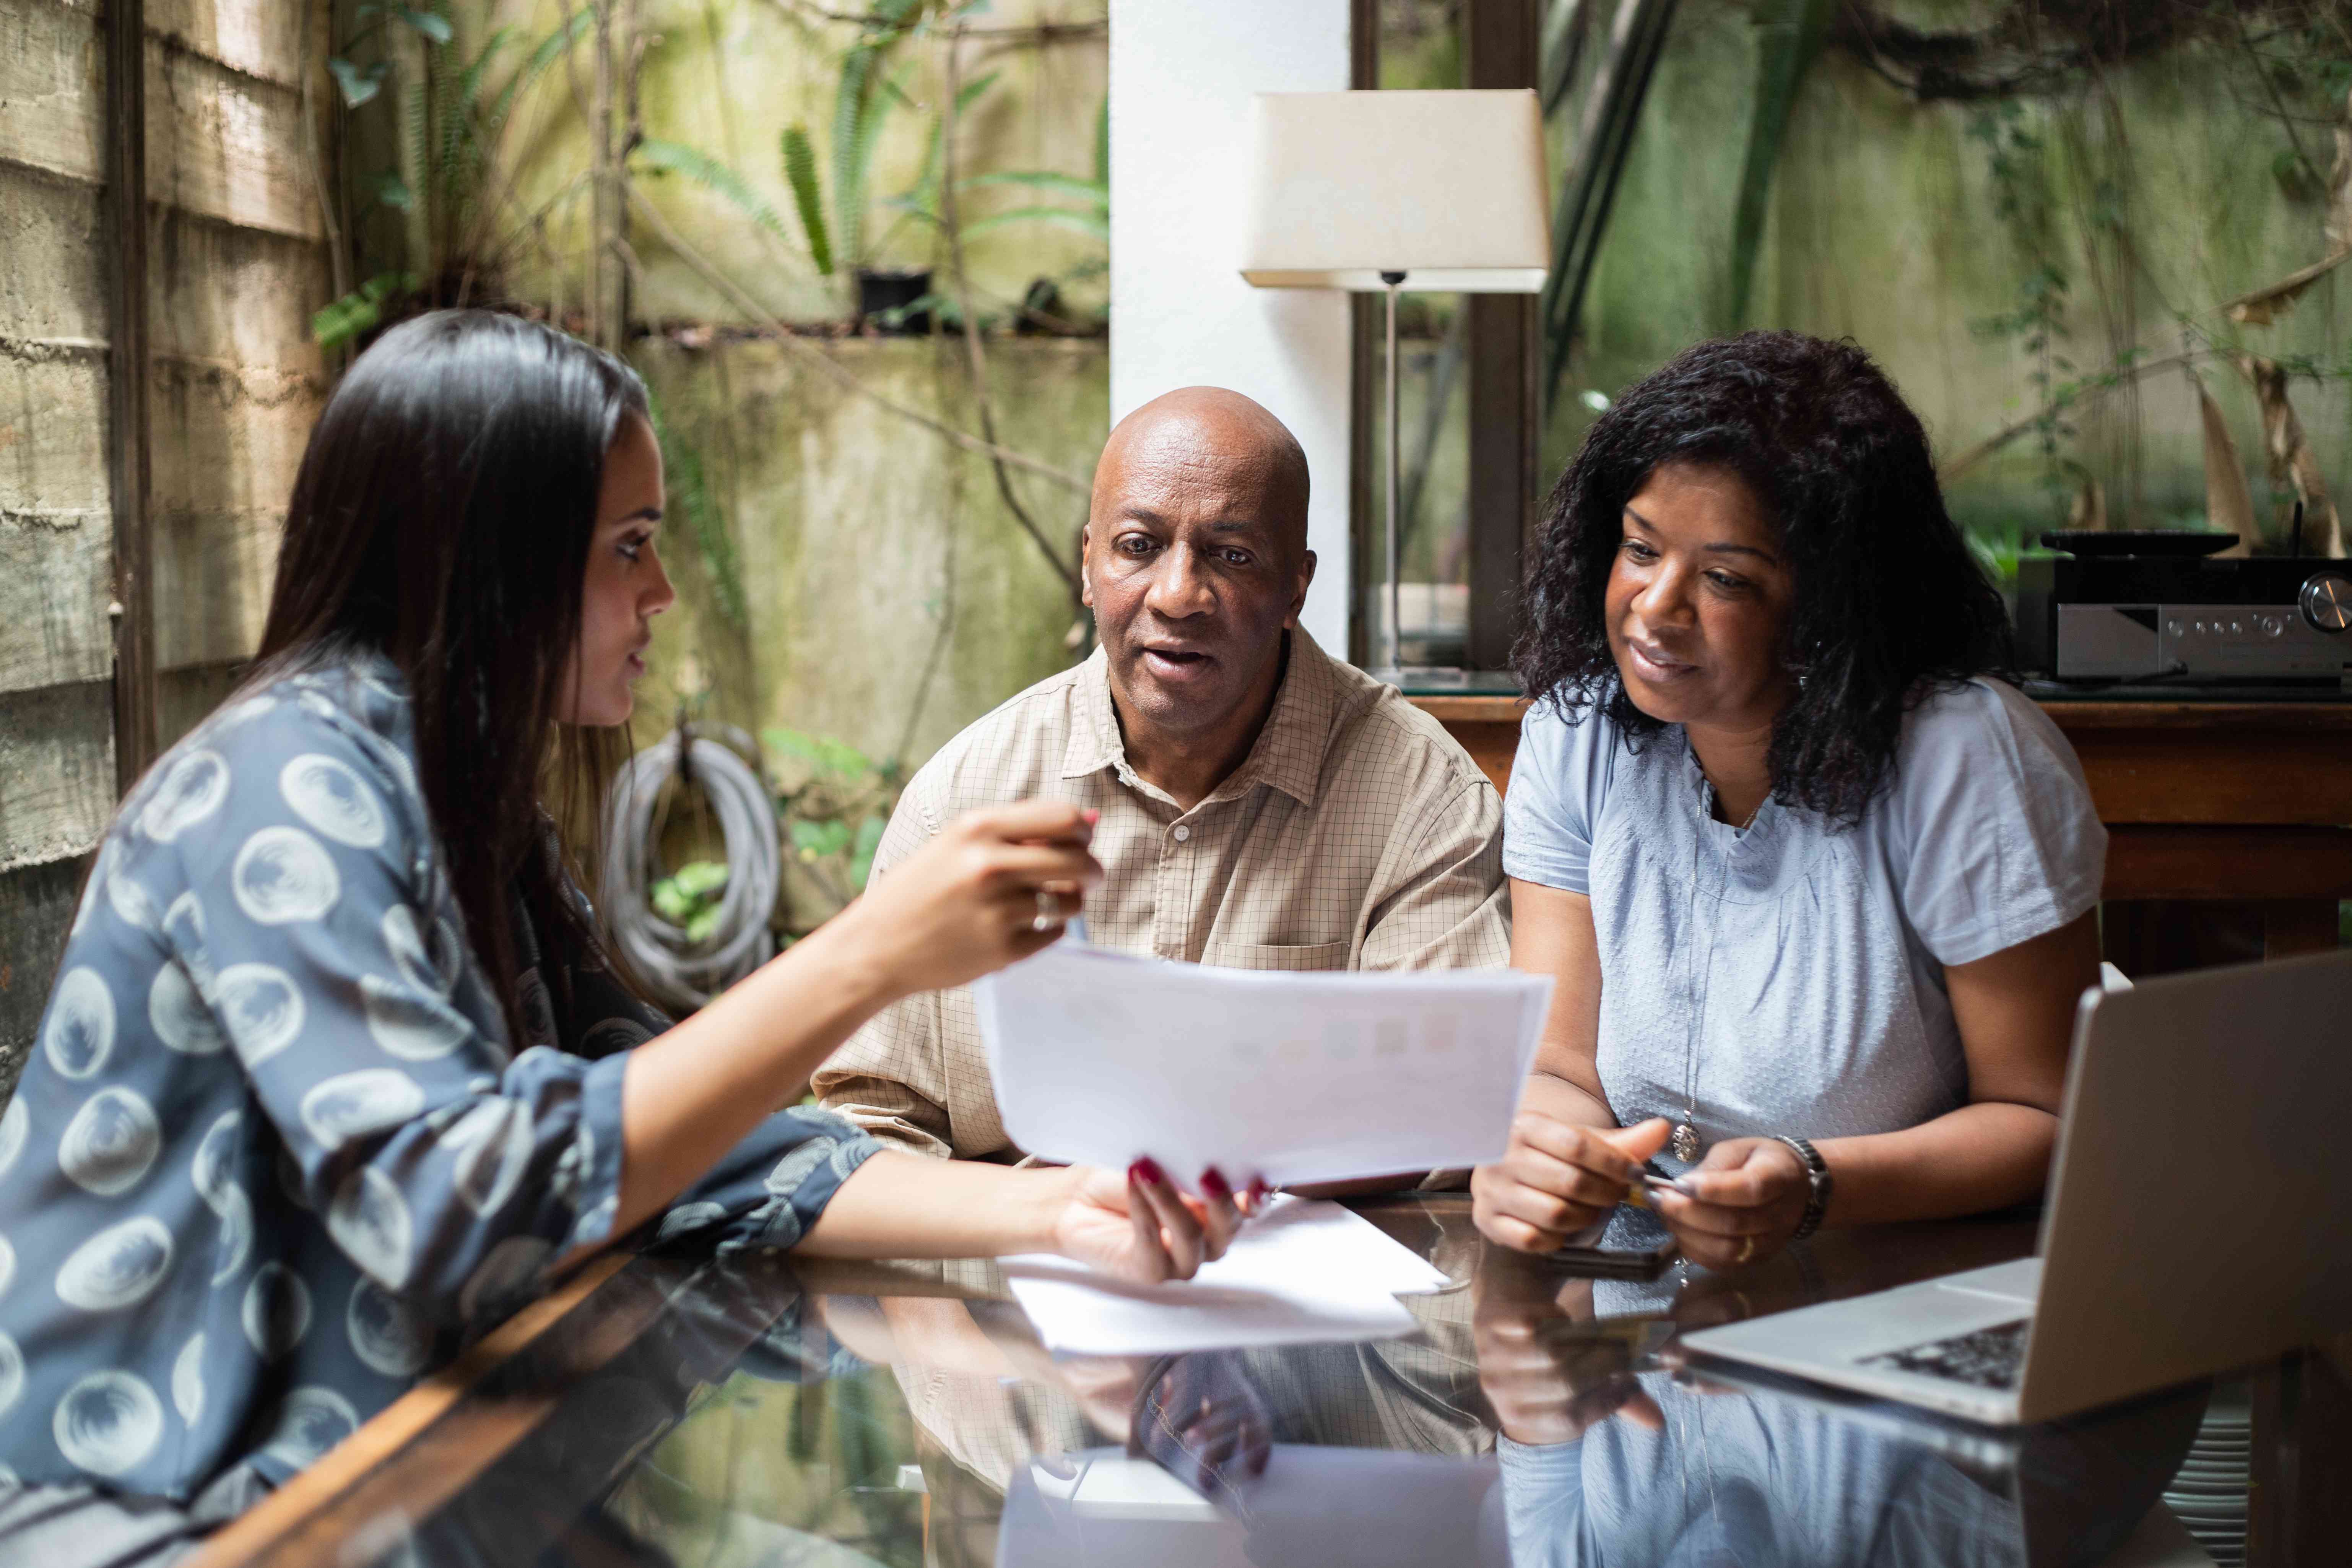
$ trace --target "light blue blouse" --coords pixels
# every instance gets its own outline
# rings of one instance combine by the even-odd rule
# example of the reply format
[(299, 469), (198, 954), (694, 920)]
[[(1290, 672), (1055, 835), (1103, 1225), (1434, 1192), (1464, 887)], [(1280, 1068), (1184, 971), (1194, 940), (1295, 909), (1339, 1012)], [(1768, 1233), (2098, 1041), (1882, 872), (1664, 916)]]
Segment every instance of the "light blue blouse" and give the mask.
[[(573, 973), (572, 1016), (560, 1016), (530, 945), (520, 984), (529, 1037), (517, 1047), (467, 940), (414, 771), (409, 703), (393, 666), (362, 658), (289, 677), (216, 713), (163, 758), (127, 799), (103, 842), (24, 1077), (0, 1123), (0, 1482), (99, 1484), (192, 1505), (198, 1518), (227, 1516), (306, 1465), (546, 1283), (551, 1262), (608, 1237), (619, 1200), (622, 1079), (629, 1050), (667, 1024), (598, 970)], [(771, 1117), (643, 1235), (704, 1237), (719, 1248), (792, 1246), (876, 1143), (828, 1113), (793, 1109)]]
[(1899, 1131), (1967, 1103), (1967, 1070), (1943, 973), (2071, 922), (2097, 900), (2107, 843), (2073, 750), (2045, 713), (2008, 684), (1978, 679), (1927, 697), (1906, 716), (1890, 781), (1850, 829), (1774, 798), (1740, 831), (1713, 818), (1713, 795), (1680, 726), (1670, 726), (1633, 745), (1603, 713), (1540, 701), (1528, 710), (1506, 805), (1505, 868), (1511, 877), (1589, 896), (1603, 976), (1597, 1066), (1611, 1107), (1623, 1125), (1657, 1115), (1679, 1121), (1691, 1105), (1703, 1141), (1775, 1132), (1818, 1138)]
[(1497, 1447), (1512, 1568), (1678, 1568), (1727, 1563), (1768, 1568), (2025, 1568), (2023, 1521), (2015, 1500), (1927, 1448), (1871, 1429), (1840, 1412), (1783, 1397), (1693, 1388), (1662, 1371), (1636, 1374), (1664, 1421), (1653, 1430), (1620, 1414), (1596, 1422), (1577, 1441), (1532, 1447), (1498, 1436)]

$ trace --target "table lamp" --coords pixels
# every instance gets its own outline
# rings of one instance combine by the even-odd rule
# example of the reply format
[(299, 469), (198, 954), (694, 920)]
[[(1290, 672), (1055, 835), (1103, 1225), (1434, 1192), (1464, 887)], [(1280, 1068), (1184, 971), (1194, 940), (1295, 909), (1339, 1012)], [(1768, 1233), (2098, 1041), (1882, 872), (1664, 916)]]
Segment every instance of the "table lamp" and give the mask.
[(1252, 159), (1241, 272), (1254, 286), (1386, 292), (1386, 574), (1389, 611), (1381, 648), (1385, 675), (1393, 679), (1401, 669), (1399, 378), (1397, 357), (1397, 300), (1400, 291), (1539, 292), (1549, 259), (1541, 108), (1534, 90), (1365, 90), (1256, 94), (1252, 102)]

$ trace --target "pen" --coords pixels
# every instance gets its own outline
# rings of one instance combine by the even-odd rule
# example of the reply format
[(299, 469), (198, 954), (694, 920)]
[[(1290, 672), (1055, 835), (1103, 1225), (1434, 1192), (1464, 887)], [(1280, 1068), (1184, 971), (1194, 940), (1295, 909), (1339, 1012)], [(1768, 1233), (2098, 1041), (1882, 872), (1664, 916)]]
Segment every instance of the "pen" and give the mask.
[(1653, 1209), (1648, 1194), (1653, 1190), (1663, 1190), (1679, 1193), (1684, 1192), (1677, 1181), (1664, 1177), (1652, 1171), (1644, 1170), (1640, 1174), (1639, 1180), (1629, 1184), (1624, 1202), (1631, 1206), (1644, 1209)]

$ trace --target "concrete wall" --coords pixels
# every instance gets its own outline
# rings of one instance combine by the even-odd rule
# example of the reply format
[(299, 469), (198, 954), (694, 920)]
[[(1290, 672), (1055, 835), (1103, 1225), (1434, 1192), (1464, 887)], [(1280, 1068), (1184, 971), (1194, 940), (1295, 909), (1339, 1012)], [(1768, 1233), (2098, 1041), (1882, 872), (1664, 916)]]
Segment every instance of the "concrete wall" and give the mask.
[[(647, 46), (641, 78), (642, 114), (647, 135), (693, 147), (725, 163), (781, 217), (788, 237), (777, 240), (700, 185), (673, 175), (641, 175), (635, 184), (691, 244), (771, 312), (795, 322), (841, 317), (848, 307), (849, 279), (819, 276), (808, 256), (780, 158), (783, 129), (803, 124), (813, 142), (831, 220), (833, 105), (842, 55), (860, 32), (814, 13), (855, 14), (858, 5), (795, 8), (766, 0), (640, 0)], [(961, 79), (998, 79), (960, 121), (958, 166), (965, 173), (1044, 169), (1089, 178), (1097, 116), (1106, 91), (1102, 0), (998, 0), (971, 19), (977, 33), (963, 44)], [(523, 247), (510, 279), (521, 298), (577, 304), (584, 298), (589, 150), (583, 112), (592, 54), (575, 51), (583, 90), (576, 98), (561, 68), (519, 105), (509, 138), (518, 212), (544, 212), (545, 244)], [(882, 242), (876, 262), (887, 267), (928, 267), (944, 261), (935, 231), (918, 222), (900, 223), (881, 205), (913, 184), (923, 164), (944, 94), (943, 51), (936, 38), (908, 40), (888, 59), (910, 102), (892, 110), (871, 163), (869, 234)], [(1073, 311), (1098, 314), (1105, 300), (1101, 242), (1067, 227), (1028, 222), (972, 236), (965, 257), (982, 313), (1002, 313), (1036, 276), (1061, 277)], [(742, 323), (746, 314), (633, 219), (629, 240), (644, 264), (633, 293), (632, 314), (641, 321)], [(510, 25), (535, 39), (560, 23), (556, 0), (462, 0), (453, 6), (466, 58), (492, 27)], [(1000, 186), (966, 193), (961, 212), (966, 223), (1016, 207), (1080, 205), (1068, 197)], [(1040, 42), (1017, 36), (1039, 22), (1070, 29)]]
[[(104, 15), (97, 5), (50, 0), (0, 0), (0, 1097), (5, 1097), (38, 1017), (85, 857), (110, 816), (114, 797), (112, 572), (108, 368), (110, 321)], [(280, 0), (148, 0), (145, 37), (155, 645), (165, 744), (209, 705), (257, 637), (284, 500), (324, 387), (308, 318), (328, 295), (321, 228), (304, 157), (301, 6)]]
[[(749, 608), (748, 635), (721, 612), (709, 565), (674, 496), (661, 549), (681, 597), (656, 624), (650, 674), (640, 689), (636, 735), (642, 744), (673, 719), (679, 684), (707, 687), (712, 713), (750, 728), (779, 723), (843, 740), (874, 757), (917, 764), (971, 720), (1075, 658), (1066, 639), (1081, 612), (1000, 499), (986, 459), (961, 452), (812, 370), (803, 353), (824, 353), (876, 391), (963, 428), (977, 424), (953, 341), (875, 340), (788, 347), (772, 341), (736, 342), (697, 350), (656, 339), (634, 353), (672, 433), (699, 454), (729, 525)], [(991, 345), (992, 380), (1009, 388), (999, 432), (1010, 446), (1085, 473), (1107, 432), (1107, 355), (1100, 340), (1025, 340)], [(1017, 475), (1018, 492), (1066, 559), (1074, 559), (1083, 498)]]

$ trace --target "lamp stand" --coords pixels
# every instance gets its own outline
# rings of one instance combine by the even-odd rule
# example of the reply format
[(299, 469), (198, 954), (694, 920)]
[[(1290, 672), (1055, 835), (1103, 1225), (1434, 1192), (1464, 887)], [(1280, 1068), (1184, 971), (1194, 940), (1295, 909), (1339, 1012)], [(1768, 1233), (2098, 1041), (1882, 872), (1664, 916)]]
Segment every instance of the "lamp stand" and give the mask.
[(1382, 270), (1380, 276), (1386, 288), (1386, 581), (1388, 613), (1382, 643), (1384, 674), (1401, 679), (1401, 454), (1399, 448), (1400, 412), (1398, 348), (1398, 295), (1407, 274), (1402, 271)]

